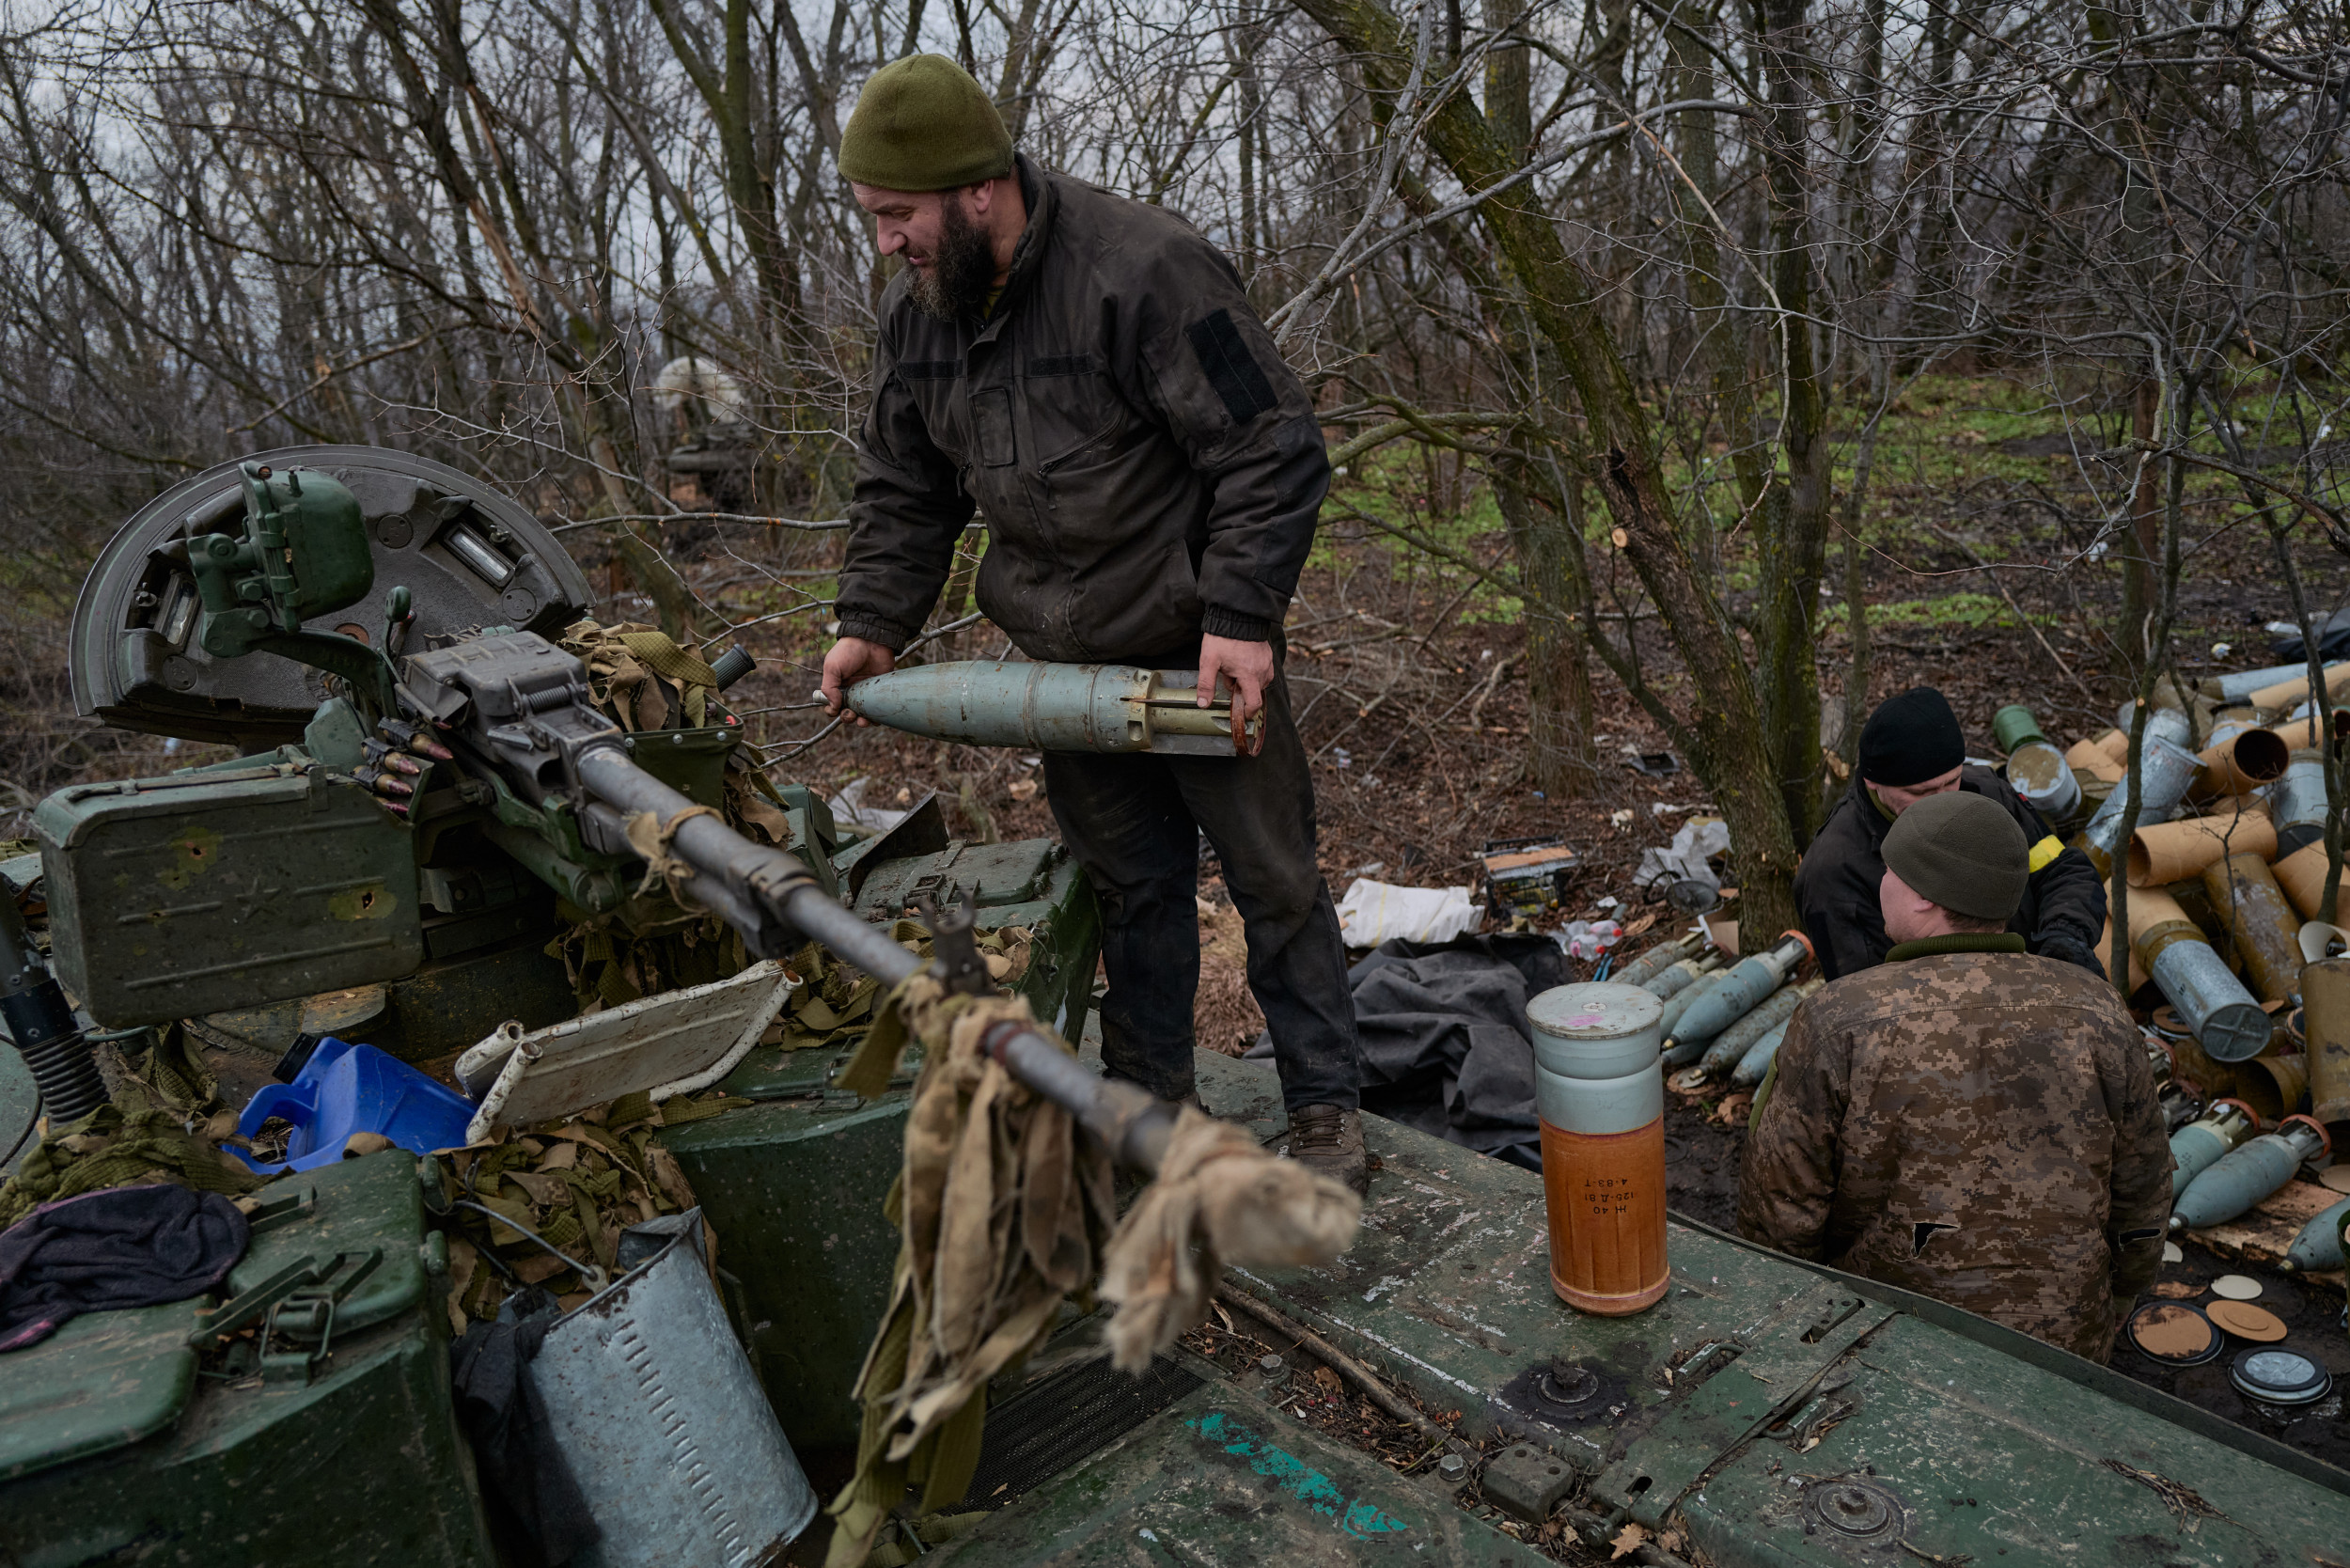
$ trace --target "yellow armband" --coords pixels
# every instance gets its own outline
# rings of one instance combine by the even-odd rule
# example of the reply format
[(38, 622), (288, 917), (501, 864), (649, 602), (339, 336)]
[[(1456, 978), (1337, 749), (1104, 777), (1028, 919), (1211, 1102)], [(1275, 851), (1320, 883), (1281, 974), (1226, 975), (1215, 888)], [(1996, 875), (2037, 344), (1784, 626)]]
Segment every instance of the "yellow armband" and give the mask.
[(2029, 855), (2029, 871), (2035, 874), (2046, 867), (2062, 853), (2064, 846), (2057, 837), (2051, 835), (2044, 838), (2031, 848)]

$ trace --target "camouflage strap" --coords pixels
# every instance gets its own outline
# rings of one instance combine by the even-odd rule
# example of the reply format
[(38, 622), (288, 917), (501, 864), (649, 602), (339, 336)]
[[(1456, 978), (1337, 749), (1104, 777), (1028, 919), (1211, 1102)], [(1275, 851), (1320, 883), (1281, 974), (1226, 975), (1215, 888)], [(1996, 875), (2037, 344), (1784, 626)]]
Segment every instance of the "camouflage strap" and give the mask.
[(680, 647), (668, 635), (656, 631), (628, 631), (620, 633), (618, 640), (650, 670), (680, 684), (687, 719), (695, 728), (704, 725), (708, 695), (717, 690), (717, 676), (708, 662)]
[(711, 807), (697, 805), (683, 808), (663, 822), (650, 810), (638, 813), (625, 824), (629, 844), (648, 863), (645, 876), (635, 892), (639, 898), (658, 887), (666, 887), (670, 897), (688, 909), (697, 907), (686, 900), (684, 889), (694, 875), (691, 866), (670, 854), (675, 835), (683, 823), (698, 816), (723, 817)]
[(849, 1063), (835, 1075), (834, 1086), (854, 1091), (866, 1100), (875, 1099), (886, 1090), (899, 1067), (909, 1034), (905, 1012), (934, 1001), (944, 993), (939, 981), (918, 969), (893, 986), (881, 1000), (872, 1023)]

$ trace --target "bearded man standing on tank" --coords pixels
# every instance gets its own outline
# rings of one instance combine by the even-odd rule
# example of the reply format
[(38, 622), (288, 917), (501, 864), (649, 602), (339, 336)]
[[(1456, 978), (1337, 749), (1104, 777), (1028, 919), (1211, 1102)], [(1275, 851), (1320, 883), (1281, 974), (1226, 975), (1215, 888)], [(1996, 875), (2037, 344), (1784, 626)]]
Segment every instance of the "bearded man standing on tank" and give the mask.
[(2029, 881), (2008, 928), (2025, 938), (2028, 951), (2106, 974), (2094, 951), (2106, 924), (2107, 898), (2095, 868), (2082, 851), (2065, 846), (2037, 811), (1992, 770), (1967, 763), (1962, 730), (1947, 698), (1934, 687), (1916, 687), (1886, 701), (1872, 713), (1861, 733), (1856, 777), (1805, 853), (1794, 882), (1795, 902), (1824, 978), (1830, 980), (1882, 964), (1893, 944), (1880, 914), (1878, 893), (1886, 867), (1882, 847), (1896, 820), (1917, 803), (1951, 791), (1984, 797), (2004, 809), (2027, 837)]
[(1203, 706), (1220, 683), (1231, 691), (1236, 733), (1262, 728), (1233, 758), (1048, 754), (1047, 794), (1062, 835), (1101, 897), (1107, 990), (1102, 1008), (1104, 1066), (1167, 1099), (1195, 1099), (1193, 1014), (1198, 970), (1198, 839), (1206, 835), (1246, 925), (1249, 981), (1271, 1032), (1288, 1110), (1290, 1154), (1363, 1193), (1368, 1167), (1358, 1111), (1359, 1058), (1341, 931), (1316, 861), (1314, 795), (1282, 675), (1281, 622), (1309, 547), (1330, 472), (1319, 421), (1221, 252), (1171, 212), (1111, 195), (1016, 155), (998, 112), (974, 79), (943, 55), (914, 55), (883, 68), (869, 80), (842, 136), (838, 162), (885, 255), (907, 262), (879, 302), (873, 400), (864, 429), (837, 606), (841, 635), (823, 664), (822, 694), (836, 714), (849, 684), (889, 670), (929, 617), (975, 509), (990, 533), (976, 588), (980, 609), (1031, 660), (1197, 670)]

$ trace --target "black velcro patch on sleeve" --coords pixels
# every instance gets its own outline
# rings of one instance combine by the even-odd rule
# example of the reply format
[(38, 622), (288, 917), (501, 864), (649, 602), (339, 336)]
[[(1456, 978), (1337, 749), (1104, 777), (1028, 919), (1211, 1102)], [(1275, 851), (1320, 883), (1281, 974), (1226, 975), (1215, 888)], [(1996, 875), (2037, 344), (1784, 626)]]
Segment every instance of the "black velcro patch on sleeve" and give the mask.
[(1263, 371), (1240, 335), (1228, 311), (1220, 309), (1186, 329), (1186, 336), (1207, 377), (1236, 426), (1277, 406), (1277, 400)]

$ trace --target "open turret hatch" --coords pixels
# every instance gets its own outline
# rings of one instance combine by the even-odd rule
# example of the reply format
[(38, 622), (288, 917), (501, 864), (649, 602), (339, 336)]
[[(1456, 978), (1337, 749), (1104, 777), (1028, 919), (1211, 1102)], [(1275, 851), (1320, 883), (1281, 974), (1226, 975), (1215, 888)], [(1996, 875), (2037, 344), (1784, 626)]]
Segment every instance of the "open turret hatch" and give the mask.
[(322, 672), (282, 658), (214, 659), (195, 641), (199, 608), (194, 581), (169, 548), (186, 537), (237, 529), (243, 504), (238, 462), (323, 471), (349, 487), (361, 503), (375, 560), (374, 588), (363, 602), (318, 619), (311, 629), (341, 632), (374, 644), (383, 637), (386, 597), (396, 585), (410, 588), (415, 617), (405, 646), (420, 651), (428, 637), (499, 623), (553, 636), (583, 614), (592, 596), (584, 574), (544, 524), (494, 488), (436, 462), (380, 448), (319, 445), (279, 449), (219, 464), (164, 492), (132, 516), (103, 550), (77, 600), (70, 647), (70, 678), (76, 711), (123, 729), (258, 750), (295, 741), (326, 693)]

